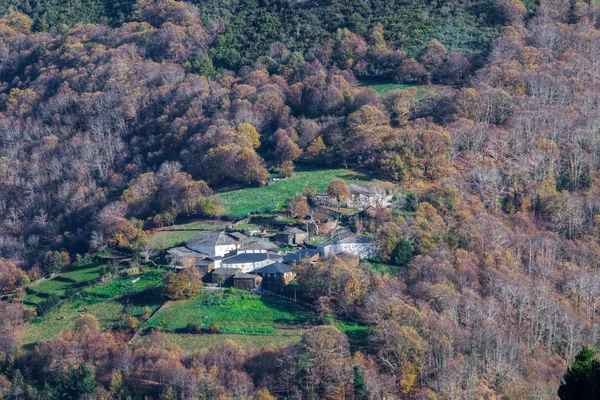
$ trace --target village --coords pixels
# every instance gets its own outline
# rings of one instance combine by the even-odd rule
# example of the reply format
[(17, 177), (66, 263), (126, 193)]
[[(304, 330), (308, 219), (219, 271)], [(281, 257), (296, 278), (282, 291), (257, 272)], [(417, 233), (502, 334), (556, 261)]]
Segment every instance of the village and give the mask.
[[(196, 268), (200, 273), (206, 288), (215, 288), (232, 287), (236, 289), (279, 294), (296, 276), (292, 265), (305, 261), (313, 263), (320, 259), (335, 256), (340, 258), (350, 265), (357, 265), (361, 259), (374, 259), (377, 252), (371, 236), (350, 231), (347, 226), (339, 221), (345, 215), (366, 212), (377, 207), (389, 207), (394, 193), (375, 184), (349, 184), (348, 189), (350, 195), (342, 199), (337, 198), (327, 193), (318, 193), (310, 199), (314, 207), (314, 211), (304, 219), (302, 224), (290, 225), (273, 234), (259, 231), (254, 231), (249, 235), (234, 229), (202, 232), (189, 239), (183, 244), (166, 250), (166, 259), (170, 267), (180, 271), (190, 268)], [(310, 244), (313, 237), (328, 238), (316, 244)]]

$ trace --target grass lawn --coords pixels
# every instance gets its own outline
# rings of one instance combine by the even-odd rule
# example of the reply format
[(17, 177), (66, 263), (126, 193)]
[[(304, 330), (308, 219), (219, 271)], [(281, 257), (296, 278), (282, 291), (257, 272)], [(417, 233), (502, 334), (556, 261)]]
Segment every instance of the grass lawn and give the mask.
[(395, 90), (409, 90), (413, 92), (416, 100), (422, 99), (426, 94), (431, 93), (435, 93), (439, 86), (433, 85), (414, 85), (400, 84), (378, 80), (373, 80), (365, 79), (359, 81), (360, 86), (367, 87), (374, 89), (379, 95)]
[(112, 298), (117, 296), (121, 296), (132, 293), (137, 293), (150, 288), (157, 288), (163, 285), (162, 277), (163, 275), (163, 270), (150, 270), (136, 277), (119, 278), (105, 284), (100, 284), (85, 290), (83, 296), (87, 298), (97, 297), (98, 298)]
[(184, 332), (188, 324), (199, 325), (207, 328), (209, 324), (215, 324), (222, 332), (244, 334), (259, 334), (270, 335), (278, 333), (278, 329), (294, 328), (300, 325), (308, 325), (316, 318), (312, 312), (303, 309), (290, 302), (276, 298), (260, 297), (243, 291), (231, 290), (225, 290), (218, 292), (202, 292), (195, 299), (171, 302), (145, 323), (144, 327), (162, 327), (168, 330)]
[(251, 213), (264, 213), (279, 208), (283, 208), (287, 199), (303, 192), (306, 187), (313, 187), (318, 191), (324, 191), (330, 182), (335, 178), (340, 178), (345, 180), (349, 183), (358, 182), (365, 182), (371, 179), (354, 171), (343, 169), (333, 169), (331, 170), (324, 170), (296, 171), (291, 178), (284, 179), (262, 188), (248, 188), (227, 192), (220, 194), (225, 211), (225, 215), (236, 217), (244, 217)]
[(396, 276), (400, 268), (399, 266), (384, 263), (376, 262), (371, 261), (370, 263), (372, 269), (380, 273), (385, 275)]
[(241, 347), (250, 348), (277, 347), (284, 347), (290, 344), (297, 343), (300, 339), (302, 335), (252, 335), (230, 334), (201, 334), (197, 335), (179, 334), (167, 333), (167, 343), (170, 345), (176, 344), (181, 348), (191, 352), (195, 352), (202, 349), (211, 348), (222, 344), (226, 341), (231, 341)]
[(158, 249), (166, 249), (177, 246), (195, 236), (200, 232), (197, 231), (158, 231), (150, 236), (148, 239), (148, 244)]

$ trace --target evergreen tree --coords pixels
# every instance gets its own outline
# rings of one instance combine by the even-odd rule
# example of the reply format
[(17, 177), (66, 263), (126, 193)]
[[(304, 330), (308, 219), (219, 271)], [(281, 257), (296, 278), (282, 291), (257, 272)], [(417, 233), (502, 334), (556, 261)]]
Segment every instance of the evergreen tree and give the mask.
[(364, 379), (364, 376), (359, 366), (355, 364), (354, 371), (354, 379), (353, 384), (355, 399), (358, 400), (369, 400), (369, 396), (366, 383)]
[(558, 395), (561, 400), (575, 400), (582, 399), (591, 400), (600, 399), (600, 365), (596, 358), (597, 351), (584, 346), (578, 354), (573, 362), (572, 366), (567, 371), (563, 377), (564, 381), (559, 388)]
[(394, 251), (393, 260), (396, 265), (403, 266), (407, 266), (411, 261), (413, 256), (412, 251), (413, 251), (412, 247), (410, 243), (406, 238), (402, 238), (397, 246)]

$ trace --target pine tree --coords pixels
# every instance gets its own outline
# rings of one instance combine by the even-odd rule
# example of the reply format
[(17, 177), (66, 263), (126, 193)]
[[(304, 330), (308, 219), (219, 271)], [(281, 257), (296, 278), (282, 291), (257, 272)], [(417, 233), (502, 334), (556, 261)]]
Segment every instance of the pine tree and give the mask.
[(593, 400), (600, 399), (600, 364), (596, 358), (597, 352), (594, 350), (584, 346), (575, 358), (572, 365), (567, 371), (563, 377), (564, 381), (559, 388), (558, 395), (561, 400), (573, 400), (582, 399)]
[(355, 399), (358, 400), (369, 400), (369, 396), (366, 383), (364, 379), (364, 376), (359, 366), (355, 364), (354, 371), (354, 380), (353, 384)]

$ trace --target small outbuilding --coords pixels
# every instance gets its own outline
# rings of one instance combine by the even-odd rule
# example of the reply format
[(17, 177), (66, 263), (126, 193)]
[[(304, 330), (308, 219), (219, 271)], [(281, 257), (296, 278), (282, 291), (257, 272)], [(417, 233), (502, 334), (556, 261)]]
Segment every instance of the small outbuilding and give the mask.
[(215, 268), (211, 273), (211, 283), (220, 285), (223, 287), (229, 287), (233, 286), (234, 282), (234, 276), (242, 270), (238, 268)]
[(302, 262), (303, 260), (307, 260), (311, 262), (317, 261), (319, 259), (320, 253), (318, 249), (300, 249), (300, 250), (286, 254), (283, 259), (283, 263), (290, 265)]
[(308, 236), (306, 232), (298, 228), (294, 227), (290, 227), (285, 230), (278, 233), (275, 238), (276, 242), (292, 246), (296, 245), (300, 245), (306, 243), (308, 239)]
[(262, 280), (260, 276), (252, 274), (244, 273), (237, 273), (233, 278), (233, 288), (241, 290), (252, 290), (257, 288), (260, 284)]

